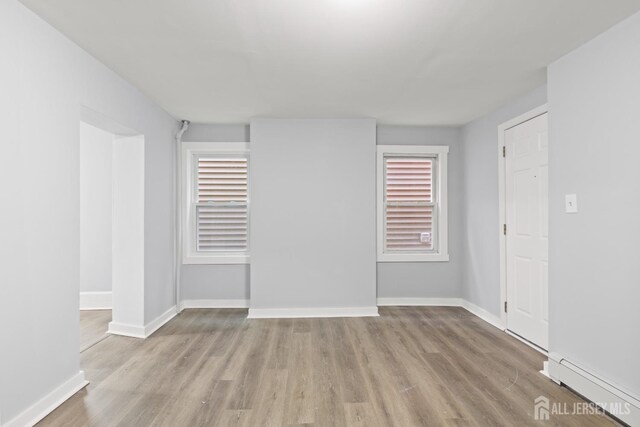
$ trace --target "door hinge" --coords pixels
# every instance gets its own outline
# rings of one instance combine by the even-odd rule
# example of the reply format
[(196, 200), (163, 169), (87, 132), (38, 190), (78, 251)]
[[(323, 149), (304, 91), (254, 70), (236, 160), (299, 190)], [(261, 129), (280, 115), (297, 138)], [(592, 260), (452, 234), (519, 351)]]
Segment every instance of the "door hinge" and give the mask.
[(506, 158), (506, 146), (503, 146), (503, 148), (502, 153), (504, 158)]
[(504, 312), (506, 313), (508, 312), (508, 308), (507, 301), (505, 301), (504, 304)]
[(503, 224), (503, 234), (506, 235), (507, 233), (507, 225), (505, 224)]

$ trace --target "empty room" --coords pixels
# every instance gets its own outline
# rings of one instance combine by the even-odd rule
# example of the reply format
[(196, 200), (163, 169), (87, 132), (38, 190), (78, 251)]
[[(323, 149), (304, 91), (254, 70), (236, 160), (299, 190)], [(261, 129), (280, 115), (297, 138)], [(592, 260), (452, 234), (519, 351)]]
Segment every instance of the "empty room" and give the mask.
[(169, 426), (640, 426), (640, 0), (0, 0), (0, 426)]

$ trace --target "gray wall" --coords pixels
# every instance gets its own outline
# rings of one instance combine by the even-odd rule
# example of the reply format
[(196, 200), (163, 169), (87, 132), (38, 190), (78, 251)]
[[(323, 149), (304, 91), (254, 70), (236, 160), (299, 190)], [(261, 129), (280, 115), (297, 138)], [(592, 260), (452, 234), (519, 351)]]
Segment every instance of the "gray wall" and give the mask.
[(250, 142), (250, 128), (248, 124), (205, 124), (191, 123), (181, 140), (188, 142)]
[[(637, 240), (640, 235), (640, 71), (640, 12), (549, 66), (550, 139), (550, 268), (549, 272), (550, 324), (550, 350), (635, 395), (640, 396), (640, 307), (640, 247)], [(564, 214), (564, 194), (577, 193), (579, 213)]]
[(2, 55), (0, 73), (0, 127), (3, 131), (0, 153), (0, 270), (3, 274), (0, 292), (0, 414), (4, 423), (79, 373), (79, 340), (80, 210), (79, 127), (82, 105), (144, 135), (145, 139), (145, 318), (153, 318), (173, 306), (172, 265), (172, 170), (173, 136), (177, 126), (176, 121), (132, 86), (67, 39), (15, 0), (0, 1), (0, 51)]
[[(181, 278), (182, 300), (188, 300), (249, 299), (249, 265), (183, 265)], [(222, 124), (218, 125), (196, 124), (191, 124), (183, 136), (183, 141), (192, 142), (249, 142), (249, 124)]]
[(461, 168), (464, 172), (462, 188), (464, 189), (463, 208), (463, 272), (463, 290), (462, 297), (474, 304), (498, 316), (500, 315), (499, 248), (498, 146), (498, 126), (503, 123), (545, 103), (547, 87), (542, 86), (497, 110), (471, 122), (462, 128), (462, 163)]
[(376, 305), (375, 164), (376, 123), (374, 119), (252, 119), (251, 124), (251, 212), (250, 219), (251, 241), (251, 308), (372, 307)]
[[(450, 262), (418, 263), (377, 263), (377, 285), (378, 297), (386, 298), (401, 297), (460, 297), (462, 292), (462, 257), (464, 252), (462, 241), (462, 194), (462, 156), (460, 140), (461, 136), (460, 128), (451, 127), (391, 126), (379, 125), (377, 129), (377, 144), (392, 145), (446, 145), (450, 146), (449, 161), (449, 240)], [(235, 265), (183, 265), (182, 284), (183, 299), (249, 299), (249, 266)], [(249, 125), (192, 124), (183, 137), (183, 141), (196, 142), (249, 142)]]
[(112, 288), (112, 189), (113, 143), (114, 135), (103, 130), (82, 122), (80, 126), (80, 292), (110, 292)]
[(380, 125), (377, 129), (377, 145), (447, 145), (450, 149), (448, 161), (448, 184), (449, 246), (450, 262), (421, 262), (405, 263), (391, 262), (377, 263), (377, 280), (378, 298), (411, 297), (417, 298), (460, 297), (462, 290), (463, 247), (462, 238), (462, 216), (463, 212), (462, 199), (462, 156), (460, 140), (460, 129), (453, 127), (397, 126)]

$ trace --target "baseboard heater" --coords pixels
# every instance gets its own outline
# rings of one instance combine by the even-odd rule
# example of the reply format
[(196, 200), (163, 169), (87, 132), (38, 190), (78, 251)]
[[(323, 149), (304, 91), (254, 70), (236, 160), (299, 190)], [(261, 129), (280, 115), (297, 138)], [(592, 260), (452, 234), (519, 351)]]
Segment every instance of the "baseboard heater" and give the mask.
[(597, 405), (610, 414), (631, 426), (640, 426), (640, 399), (633, 395), (619, 388), (572, 363), (556, 353), (549, 353), (549, 360), (548, 369), (550, 378), (567, 386)]

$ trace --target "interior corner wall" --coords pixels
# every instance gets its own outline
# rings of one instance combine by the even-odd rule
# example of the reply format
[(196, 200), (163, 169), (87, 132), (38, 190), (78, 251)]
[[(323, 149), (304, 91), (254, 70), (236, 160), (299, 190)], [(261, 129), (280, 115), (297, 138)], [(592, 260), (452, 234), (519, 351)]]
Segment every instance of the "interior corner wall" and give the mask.
[[(217, 265), (183, 265), (181, 271), (181, 300), (249, 300), (249, 264), (231, 265)], [(194, 124), (190, 125), (188, 129), (183, 136), (182, 140), (186, 142), (211, 142), (214, 148), (216, 142), (249, 142), (249, 124)]]
[(376, 220), (376, 174), (376, 122), (372, 119), (252, 119), (251, 124), (250, 182), (251, 190), (250, 239), (251, 255), (250, 285), (251, 289), (250, 309), (307, 309), (376, 307)]
[(79, 373), (79, 307), (80, 243), (79, 124), (83, 105), (145, 136), (145, 318), (148, 323), (173, 305), (174, 293), (172, 275), (173, 213), (172, 188), (173, 137), (178, 126), (177, 121), (124, 80), (35, 15), (17, 0), (0, 1), (0, 50), (3, 64), (0, 68), (0, 124), (3, 133), (0, 160), (0, 236), (0, 265), (3, 275), (0, 291), (0, 400), (1, 424), (6, 423)]
[(462, 273), (464, 252), (462, 239), (463, 189), (463, 172), (462, 167), (461, 132), (459, 127), (399, 126), (391, 126), (379, 125), (377, 129), (377, 145), (445, 145), (449, 147), (448, 164), (448, 217), (449, 228), (448, 232), (450, 261), (444, 262), (377, 262), (377, 298), (460, 298), (462, 294)]
[[(548, 75), (550, 118), (549, 174), (550, 194), (549, 308), (550, 350), (640, 400), (640, 341), (638, 331), (640, 324), (640, 247), (637, 240), (640, 235), (640, 125), (640, 12), (632, 16), (549, 66)], [(566, 194), (577, 194), (579, 213), (569, 214), (564, 213), (564, 198)]]
[(498, 126), (503, 123), (547, 102), (547, 86), (543, 85), (500, 108), (464, 126), (462, 130), (462, 162), (464, 198), (462, 203), (463, 211), (462, 240), (464, 241), (463, 250), (463, 298), (473, 304), (478, 306), (499, 317), (500, 313), (499, 228), (498, 165)]

